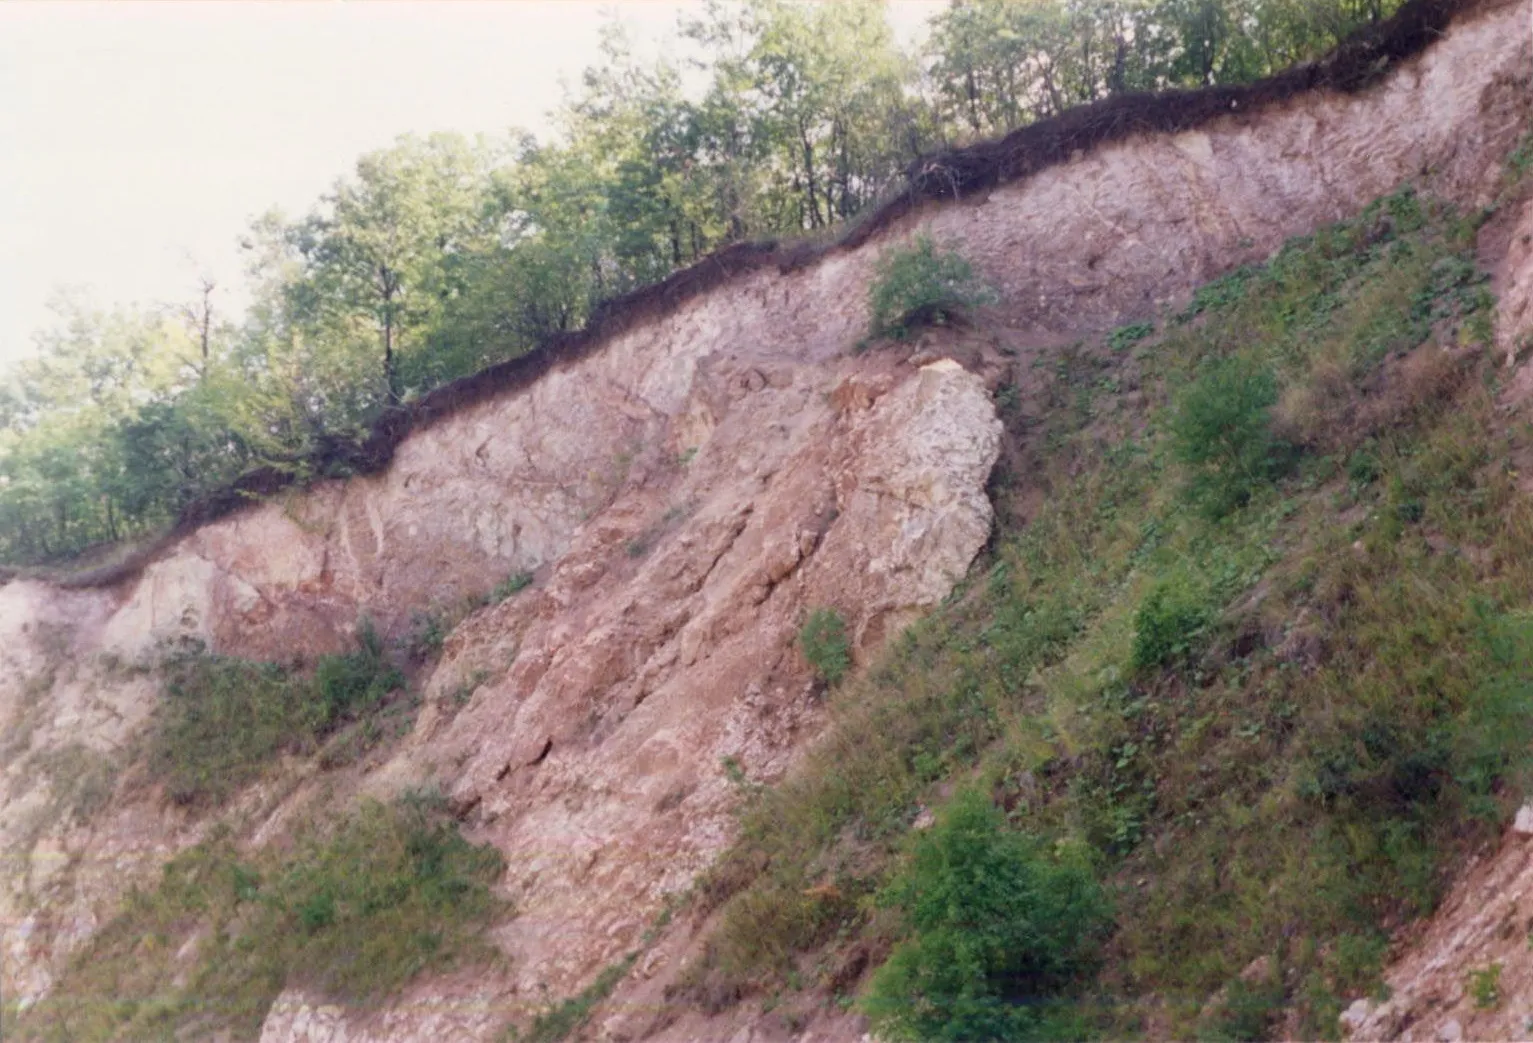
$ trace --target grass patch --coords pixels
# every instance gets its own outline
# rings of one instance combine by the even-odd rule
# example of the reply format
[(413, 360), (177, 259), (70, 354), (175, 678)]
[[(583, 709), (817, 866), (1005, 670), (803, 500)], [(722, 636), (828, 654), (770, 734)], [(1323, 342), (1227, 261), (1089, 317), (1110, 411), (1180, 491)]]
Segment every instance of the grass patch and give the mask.
[(534, 577), (531, 572), (521, 571), (510, 575), (492, 590), (490, 597), (492, 603), (501, 603), (524, 590), (532, 584)]
[(273, 1000), (287, 985), (301, 986), (355, 1007), (389, 997), (420, 972), (493, 957), (482, 932), (491, 921), (509, 912), (490, 890), (504, 867), (496, 850), (467, 844), (435, 798), (414, 795), (392, 804), (366, 803), (330, 829), (313, 829), (300, 836), (289, 852), (242, 853), (223, 832), (170, 860), (155, 887), (131, 892), (122, 910), (74, 959), (53, 991), (14, 1025), (16, 1039), (86, 1041), (129, 1038), (255, 1038)]
[(360, 630), (358, 648), (349, 654), (322, 656), (308, 676), (276, 666), (229, 657), (199, 654), (174, 658), (165, 665), (164, 700), (149, 741), (148, 764), (152, 775), (164, 781), (172, 801), (199, 808), (213, 806), (256, 779), (280, 753), (312, 754), (326, 737), (375, 713), (392, 694), (404, 690), (404, 676), (386, 660), (381, 640), (369, 626)]
[(637, 959), (637, 954), (632, 954), (602, 970), (591, 984), (575, 996), (562, 1001), (536, 1017), (524, 1037), (513, 1030), (508, 1036), (511, 1040), (523, 1040), (527, 1043), (558, 1043), (585, 1026), (594, 1008), (609, 996), (616, 987), (627, 975)]

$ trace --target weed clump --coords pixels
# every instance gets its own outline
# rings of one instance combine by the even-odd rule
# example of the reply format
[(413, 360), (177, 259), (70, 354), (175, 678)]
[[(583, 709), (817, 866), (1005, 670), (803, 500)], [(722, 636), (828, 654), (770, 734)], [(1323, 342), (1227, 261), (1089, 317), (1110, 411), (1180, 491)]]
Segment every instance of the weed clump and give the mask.
[(1009, 829), (1001, 813), (978, 791), (967, 791), (954, 800), (937, 826), (915, 838), (909, 864), (878, 897), (901, 913), (909, 934), (873, 978), (864, 1005), (876, 1029), (887, 1038), (905, 1040), (1037, 1039), (1055, 1036), (1061, 1018), (1060, 995), (1096, 966), (1098, 947), (1111, 920), (1109, 904), (1083, 860), (1053, 857), (1038, 839)]
[(630, 954), (621, 960), (603, 969), (592, 983), (578, 994), (553, 1006), (535, 1018), (525, 1038), (528, 1043), (559, 1043), (585, 1024), (596, 1005), (605, 1000), (628, 973), (637, 959), (637, 954)]
[(800, 646), (805, 658), (818, 677), (828, 685), (835, 686), (844, 678), (851, 666), (850, 650), (844, 620), (834, 609), (820, 608), (811, 613), (800, 632)]
[(939, 249), (930, 236), (920, 235), (909, 247), (892, 250), (881, 257), (877, 265), (876, 278), (869, 291), (870, 337), (903, 340), (924, 326), (942, 324), (964, 318), (975, 309), (993, 301), (995, 293), (976, 276), (969, 261), (956, 251)]

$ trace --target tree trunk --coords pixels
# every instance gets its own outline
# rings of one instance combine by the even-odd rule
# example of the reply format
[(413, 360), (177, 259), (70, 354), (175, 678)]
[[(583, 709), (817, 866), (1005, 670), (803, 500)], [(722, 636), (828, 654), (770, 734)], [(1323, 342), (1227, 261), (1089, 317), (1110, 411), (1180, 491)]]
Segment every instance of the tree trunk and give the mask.
[(814, 148), (805, 129), (801, 126), (800, 130), (806, 176), (807, 202), (810, 219), (810, 227), (816, 229), (823, 226), (819, 210), (818, 195), (814, 163)]

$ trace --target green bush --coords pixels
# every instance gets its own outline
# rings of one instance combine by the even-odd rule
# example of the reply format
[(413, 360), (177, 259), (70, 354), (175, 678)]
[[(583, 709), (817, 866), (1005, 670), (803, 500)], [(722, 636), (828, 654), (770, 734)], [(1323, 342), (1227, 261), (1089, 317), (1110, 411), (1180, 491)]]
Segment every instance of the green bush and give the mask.
[(503, 602), (532, 584), (534, 578), (532, 573), (524, 571), (514, 573), (510, 575), (493, 589), (490, 597), (493, 602), (498, 603)]
[(844, 620), (834, 609), (820, 608), (811, 613), (800, 633), (800, 646), (805, 658), (819, 678), (829, 685), (837, 685), (850, 669), (851, 662), (849, 645)]
[(403, 687), (406, 682), (401, 672), (386, 660), (382, 641), (370, 623), (364, 620), (358, 631), (358, 648), (350, 654), (322, 656), (316, 665), (312, 683), (325, 712), (324, 727), (329, 728), (345, 717), (377, 707), (388, 694)]
[(1198, 1037), (1202, 1043), (1244, 1043), (1248, 1041), (1268, 1039), (1273, 1022), (1283, 1012), (1284, 990), (1281, 981), (1270, 979), (1250, 983), (1237, 978), (1228, 985), (1222, 1002), (1217, 1005)]
[(448, 622), (440, 612), (413, 613), (411, 630), (406, 646), (409, 656), (415, 661), (423, 661), (435, 658), (440, 654), (450, 628)]
[(1150, 322), (1141, 322), (1120, 327), (1109, 336), (1108, 343), (1112, 351), (1119, 353), (1125, 351), (1134, 344), (1152, 335), (1155, 329), (1154, 324)]
[(921, 235), (909, 247), (890, 251), (882, 256), (877, 264), (876, 277), (869, 294), (870, 336), (902, 340), (924, 325), (939, 324), (964, 317), (975, 308), (992, 302), (995, 294), (977, 278), (970, 263), (958, 252), (939, 249), (929, 236)]
[(1198, 648), (1199, 641), (1214, 618), (1214, 609), (1208, 596), (1183, 575), (1173, 575), (1156, 583), (1146, 595), (1134, 614), (1135, 633), (1131, 653), (1131, 665), (1137, 671), (1143, 672), (1186, 662)]
[(1221, 516), (1245, 504), (1258, 486), (1279, 476), (1292, 460), (1291, 448), (1271, 431), (1270, 412), (1278, 397), (1276, 380), (1269, 368), (1239, 356), (1213, 362), (1177, 399), (1170, 427), (1173, 454), (1193, 472), (1188, 493), (1213, 516)]
[(607, 998), (628, 973), (638, 958), (636, 952), (605, 968), (587, 988), (538, 1015), (534, 1020), (526, 1037), (527, 1043), (558, 1043), (586, 1024), (594, 1008)]
[(973, 790), (960, 793), (935, 827), (915, 839), (908, 866), (880, 893), (880, 901), (900, 911), (908, 936), (872, 978), (863, 1006), (879, 1035), (892, 1040), (979, 1040), (1048, 1038), (1061, 1028), (1061, 995), (1095, 968), (1100, 943), (1111, 916), (1108, 902), (1086, 865), (1054, 858), (1039, 839), (1012, 831), (986, 796)]

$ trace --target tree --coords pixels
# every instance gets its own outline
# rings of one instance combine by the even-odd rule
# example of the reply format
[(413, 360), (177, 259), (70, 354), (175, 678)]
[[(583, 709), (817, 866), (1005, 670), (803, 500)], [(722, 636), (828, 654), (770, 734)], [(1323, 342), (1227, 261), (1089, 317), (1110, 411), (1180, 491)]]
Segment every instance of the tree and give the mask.
[(433, 319), (454, 288), (447, 277), (446, 259), (479, 236), (484, 156), (457, 135), (435, 135), (424, 140), (406, 136), (393, 148), (364, 156), (357, 164), (355, 179), (338, 183), (316, 212), (288, 230), (289, 240), (304, 264), (301, 277), (289, 287), (290, 306), (312, 335), (344, 350), (355, 350), (364, 331), (371, 330), (381, 350), (381, 384), (388, 404), (397, 404), (403, 396), (398, 356), (415, 346), (412, 338)]

